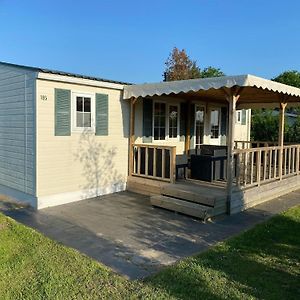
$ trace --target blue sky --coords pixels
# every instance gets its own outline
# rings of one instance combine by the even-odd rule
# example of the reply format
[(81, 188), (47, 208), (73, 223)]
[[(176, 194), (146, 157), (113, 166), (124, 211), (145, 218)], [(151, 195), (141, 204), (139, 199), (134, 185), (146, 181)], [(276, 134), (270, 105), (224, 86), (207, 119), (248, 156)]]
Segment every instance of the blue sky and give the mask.
[(0, 0), (0, 60), (20, 64), (37, 66), (137, 83), (157, 81), (161, 81), (165, 61), (172, 47), (185, 48), (191, 58), (196, 60), (201, 68), (210, 65), (221, 68), (227, 75), (233, 75), (249, 73), (267, 78), (272, 78), (284, 70), (293, 69), (300, 70), (300, 1), (262, 0), (228, 0), (168, 1), (170, 0), (132, 1), (87, 0), (83, 1), (55, 0), (44, 1), (26, 0)]

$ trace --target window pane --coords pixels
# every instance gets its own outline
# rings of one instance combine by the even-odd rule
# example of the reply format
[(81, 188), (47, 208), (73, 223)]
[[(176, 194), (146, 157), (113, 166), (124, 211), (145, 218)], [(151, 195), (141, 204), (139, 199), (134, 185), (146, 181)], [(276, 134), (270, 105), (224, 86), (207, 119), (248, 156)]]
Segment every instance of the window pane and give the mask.
[(83, 123), (83, 127), (91, 127), (91, 114), (90, 112), (87, 112), (83, 113), (84, 118)]
[(91, 112), (91, 98), (84, 98), (84, 112)]
[(176, 106), (169, 106), (169, 137), (172, 138), (176, 138), (177, 136), (177, 129), (178, 117), (178, 107)]
[(77, 112), (76, 125), (78, 127), (83, 127), (83, 114), (85, 113), (81, 112)]
[(217, 110), (212, 110), (211, 113), (211, 125), (216, 126), (218, 126), (219, 122), (219, 111)]
[(91, 126), (91, 98), (85, 97), (76, 97), (76, 127), (83, 128), (90, 128)]
[(158, 128), (154, 128), (154, 139), (157, 140), (159, 139), (159, 132)]
[(196, 130), (196, 147), (197, 147), (202, 144), (203, 144), (204, 130), (204, 108), (200, 106), (196, 106), (195, 120)]
[(212, 110), (211, 113), (210, 117), (211, 129), (211, 138), (218, 138), (219, 136), (219, 111), (217, 110)]
[(200, 107), (198, 109), (197, 107), (196, 116), (196, 122), (199, 123), (203, 123), (204, 121), (204, 108)]
[(241, 121), (241, 111), (237, 111), (236, 114), (237, 122), (240, 123)]
[(166, 139), (165, 138), (165, 128), (161, 128), (160, 131), (159, 139), (162, 140)]
[(154, 106), (154, 139), (159, 140), (164, 140), (165, 138), (165, 131), (166, 113), (165, 115), (166, 105), (163, 103), (155, 103)]
[(75, 98), (77, 99), (77, 102), (76, 111), (80, 112), (78, 111), (82, 112), (83, 110), (83, 99), (84, 98), (80, 97)]
[(160, 103), (161, 107), (161, 114), (165, 116), (166, 109), (166, 105), (164, 103)]

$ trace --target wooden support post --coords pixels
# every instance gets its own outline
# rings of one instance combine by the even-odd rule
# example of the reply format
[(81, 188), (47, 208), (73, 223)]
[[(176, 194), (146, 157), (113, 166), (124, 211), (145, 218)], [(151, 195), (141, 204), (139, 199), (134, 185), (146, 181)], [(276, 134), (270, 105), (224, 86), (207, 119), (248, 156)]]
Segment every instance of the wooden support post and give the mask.
[(135, 128), (134, 130), (135, 124), (135, 103), (137, 99), (135, 98), (131, 98), (130, 101), (130, 130), (129, 149), (129, 176), (131, 176), (134, 170), (134, 151), (133, 147), (135, 140)]
[(187, 155), (189, 154), (190, 146), (191, 128), (191, 104), (189, 100), (188, 102), (187, 116), (186, 121), (186, 128), (185, 145), (185, 154)]
[(300, 150), (298, 145), (297, 144), (296, 151), (296, 170), (295, 170), (297, 175), (299, 175), (299, 150)]
[(175, 183), (176, 181), (176, 147), (173, 147), (170, 151), (170, 163), (171, 169), (170, 167), (171, 172), (170, 177), (170, 181), (171, 183)]
[[(240, 93), (241, 89), (237, 90), (232, 90), (228, 91), (224, 89), (225, 94), (227, 100), (229, 104), (229, 111), (228, 109), (229, 117), (228, 125), (227, 146), (227, 214), (231, 214), (231, 205), (233, 188), (234, 170), (234, 144), (235, 128), (236, 108), (236, 104), (240, 96), (239, 91)], [(236, 166), (239, 168), (241, 166)]]
[(256, 165), (257, 171), (256, 169), (257, 174), (256, 175), (257, 185), (260, 186), (261, 182), (261, 162), (262, 154), (260, 149), (257, 153), (256, 160)]
[[(279, 159), (278, 157), (279, 163), (278, 169), (279, 173), (279, 179), (282, 180), (283, 172), (283, 154), (284, 136), (284, 123), (285, 117), (284, 119), (285, 114), (285, 110), (287, 103), (281, 102), (280, 104), (279, 123), (279, 130), (278, 145), (280, 146), (279, 155)], [(284, 171), (285, 169), (287, 167), (284, 167)]]

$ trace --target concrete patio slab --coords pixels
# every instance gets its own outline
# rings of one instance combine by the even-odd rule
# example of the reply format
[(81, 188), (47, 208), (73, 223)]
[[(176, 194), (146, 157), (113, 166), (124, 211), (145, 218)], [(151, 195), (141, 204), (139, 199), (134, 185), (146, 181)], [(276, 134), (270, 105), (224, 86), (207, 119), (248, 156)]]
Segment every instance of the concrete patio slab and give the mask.
[(205, 224), (199, 220), (150, 206), (149, 197), (129, 192), (118, 193), (37, 211), (22, 208), (18, 209), (0, 203), (0, 210), (9, 216), (26, 225), (38, 230), (47, 236), (66, 245), (74, 248), (108, 266), (117, 272), (131, 279), (142, 278), (158, 271), (161, 267), (169, 265), (183, 258), (205, 250), (223, 240), (237, 234), (274, 215), (300, 203), (300, 190), (272, 200), (241, 213), (231, 216), (223, 216)]

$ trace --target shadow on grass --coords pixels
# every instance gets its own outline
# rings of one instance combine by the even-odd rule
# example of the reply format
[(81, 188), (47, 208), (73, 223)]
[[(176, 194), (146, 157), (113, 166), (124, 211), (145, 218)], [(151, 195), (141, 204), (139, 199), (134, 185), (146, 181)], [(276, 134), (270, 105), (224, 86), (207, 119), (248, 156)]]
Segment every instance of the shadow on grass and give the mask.
[(233, 299), (248, 298), (271, 299), (297, 299), (300, 290), (299, 277), (300, 247), (300, 222), (286, 215), (280, 215), (262, 224), (238, 237), (231, 239), (207, 252), (183, 261), (146, 280), (149, 285), (166, 290), (169, 294), (177, 298), (184, 299)]

